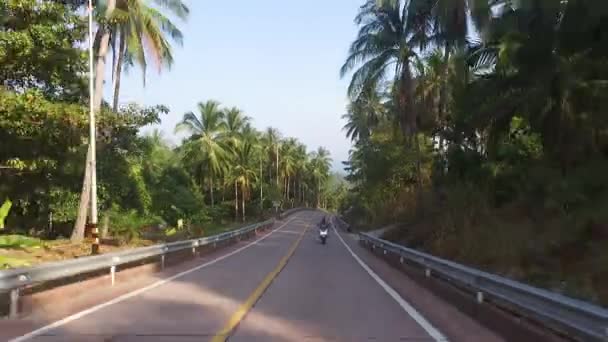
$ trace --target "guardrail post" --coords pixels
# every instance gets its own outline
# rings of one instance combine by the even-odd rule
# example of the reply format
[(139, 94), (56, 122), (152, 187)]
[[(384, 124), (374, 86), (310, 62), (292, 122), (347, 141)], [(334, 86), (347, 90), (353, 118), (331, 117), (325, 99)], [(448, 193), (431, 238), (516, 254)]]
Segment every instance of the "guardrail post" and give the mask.
[(116, 267), (115, 265), (112, 265), (110, 269), (111, 277), (111, 285), (114, 286), (115, 284)]
[(19, 311), (19, 305), (20, 289), (17, 288), (10, 291), (10, 297), (9, 318), (12, 319), (17, 318)]
[(484, 300), (484, 296), (483, 292), (479, 292), (481, 291), (477, 292), (477, 297), (476, 295), (477, 302), (478, 304), (482, 304)]
[(165, 268), (165, 254), (162, 254), (161, 257), (161, 270)]
[(431, 270), (428, 268), (426, 268), (425, 271), (425, 275), (428, 279), (431, 275)]
[(400, 259), (400, 263), (403, 264), (404, 260), (403, 256), (401, 256)]

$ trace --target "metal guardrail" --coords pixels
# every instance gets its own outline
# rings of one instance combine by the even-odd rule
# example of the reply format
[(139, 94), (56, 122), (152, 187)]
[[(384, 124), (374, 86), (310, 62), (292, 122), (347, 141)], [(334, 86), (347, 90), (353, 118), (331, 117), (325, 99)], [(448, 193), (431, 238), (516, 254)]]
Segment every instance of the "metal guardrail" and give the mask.
[(366, 233), (360, 233), (359, 236), (362, 243), (369, 245), (374, 249), (379, 248), (386, 254), (390, 253), (399, 256), (401, 263), (407, 261), (424, 269), (427, 277), (435, 276), (449, 282), (474, 294), (480, 304), (486, 299), (501, 305), (506, 305), (510, 310), (557, 332), (585, 341), (608, 341), (608, 310), (583, 301), (574, 299), (549, 291), (534, 287), (443, 259), (383, 240)]
[(125, 251), (85, 257), (70, 260), (47, 263), (31, 267), (6, 270), (0, 271), (0, 293), (9, 293), (10, 299), (9, 317), (16, 317), (20, 289), (89, 273), (109, 269), (112, 277), (113, 283), (117, 266), (124, 265), (153, 258), (160, 258), (161, 267), (164, 267), (165, 255), (190, 249), (195, 253), (197, 247), (213, 245), (249, 234), (264, 226), (272, 224), (273, 219), (246, 226), (237, 230), (227, 232), (213, 236), (132, 249)]

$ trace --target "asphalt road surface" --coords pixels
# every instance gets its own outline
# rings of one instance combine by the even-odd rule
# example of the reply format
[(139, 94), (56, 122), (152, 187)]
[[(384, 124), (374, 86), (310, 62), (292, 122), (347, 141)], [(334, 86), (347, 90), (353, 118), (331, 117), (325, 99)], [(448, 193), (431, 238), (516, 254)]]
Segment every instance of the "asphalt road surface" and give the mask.
[(362, 251), (351, 236), (332, 230), (325, 246), (318, 241), (317, 225), (322, 213), (308, 211), (298, 213), (275, 225), (268, 234), (256, 240), (245, 242), (190, 269), (146, 289), (129, 294), (56, 322), (12, 341), (213, 341), (391, 341), (447, 341), (442, 332), (412, 307), (357, 256)]

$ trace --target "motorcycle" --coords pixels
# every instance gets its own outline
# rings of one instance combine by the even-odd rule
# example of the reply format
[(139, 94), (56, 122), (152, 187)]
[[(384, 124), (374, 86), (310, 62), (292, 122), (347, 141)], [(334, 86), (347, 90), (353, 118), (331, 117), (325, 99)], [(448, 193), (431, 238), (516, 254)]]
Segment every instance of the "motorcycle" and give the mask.
[(329, 228), (328, 225), (326, 225), (320, 227), (319, 236), (322, 244), (326, 244), (326, 242), (328, 235)]

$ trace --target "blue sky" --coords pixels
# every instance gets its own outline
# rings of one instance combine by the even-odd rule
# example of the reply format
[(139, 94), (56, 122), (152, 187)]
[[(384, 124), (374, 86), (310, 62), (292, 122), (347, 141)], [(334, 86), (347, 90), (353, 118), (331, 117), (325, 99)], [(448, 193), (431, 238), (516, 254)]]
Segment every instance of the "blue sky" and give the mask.
[[(197, 102), (214, 99), (227, 106), (237, 106), (254, 119), (255, 126), (260, 129), (270, 126), (276, 127), (286, 136), (298, 137), (311, 150), (323, 145), (331, 151), (335, 170), (342, 169), (341, 161), (347, 159), (350, 142), (345, 138), (341, 116), (345, 112), (347, 79), (340, 80), (339, 69), (346, 56), (349, 43), (354, 39), (357, 29), (352, 20), (363, 0), (308, 0), (304, 1), (260, 0), (219, 1), (215, 0), (185, 0), (192, 12), (188, 22), (179, 24), (185, 36), (184, 46), (174, 48), (175, 63), (172, 69), (159, 74), (149, 67), (146, 87), (142, 87), (142, 74), (137, 68), (129, 71), (122, 84), (121, 103), (134, 101), (148, 105), (165, 104), (172, 110), (159, 126), (167, 139), (178, 143), (182, 137), (174, 133), (174, 127), (185, 111), (194, 110)], [(106, 99), (111, 94), (106, 84)]]

